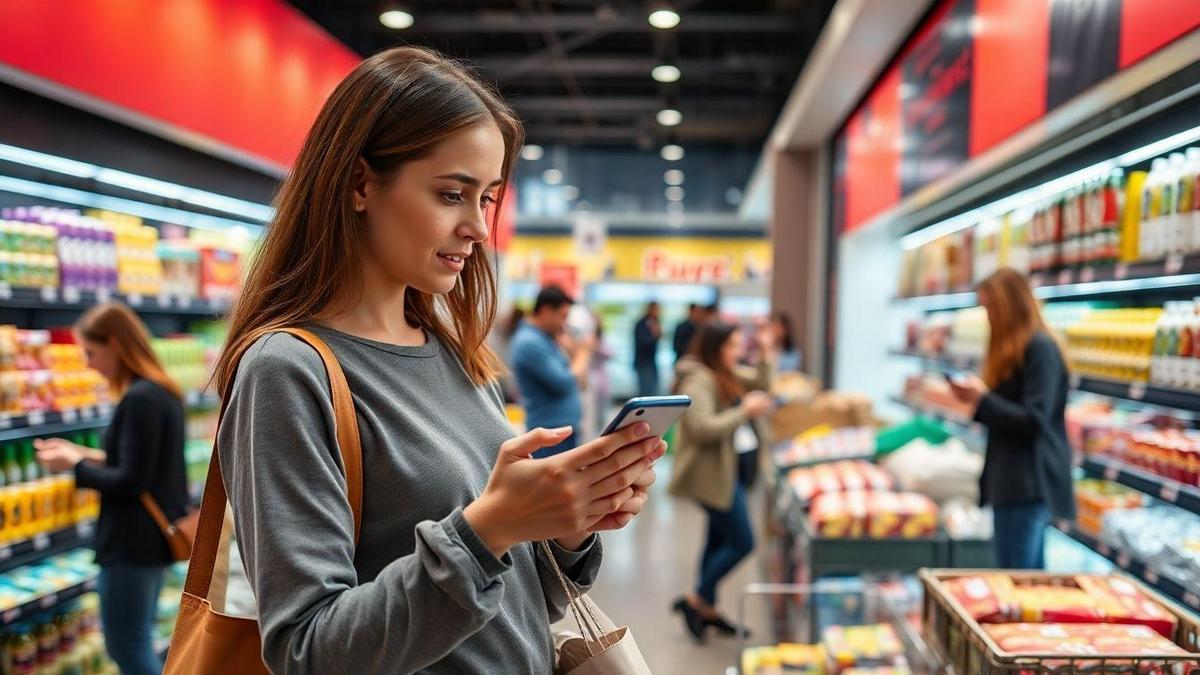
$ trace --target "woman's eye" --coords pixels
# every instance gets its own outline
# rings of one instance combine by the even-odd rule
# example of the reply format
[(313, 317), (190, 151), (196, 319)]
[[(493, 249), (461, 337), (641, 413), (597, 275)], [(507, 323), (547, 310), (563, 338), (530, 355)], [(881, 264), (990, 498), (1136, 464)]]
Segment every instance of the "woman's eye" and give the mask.
[(481, 205), (485, 208), (491, 207), (493, 205), (497, 202), (496, 198), (491, 195), (484, 195), (481, 199)]
[(457, 205), (463, 203), (463, 195), (460, 193), (456, 193), (451, 192), (447, 193), (442, 193), (442, 197), (446, 202), (450, 204)]

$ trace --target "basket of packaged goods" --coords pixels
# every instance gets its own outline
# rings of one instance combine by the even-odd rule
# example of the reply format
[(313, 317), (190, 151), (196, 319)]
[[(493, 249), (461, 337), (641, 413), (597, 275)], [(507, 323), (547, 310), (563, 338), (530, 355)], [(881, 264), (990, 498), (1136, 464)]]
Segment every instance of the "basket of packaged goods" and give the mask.
[(797, 468), (842, 460), (869, 459), (874, 455), (876, 444), (876, 430), (872, 427), (851, 427), (837, 428), (827, 425), (819, 425), (775, 446), (772, 455), (775, 466), (784, 472)]
[(1200, 626), (1187, 611), (1125, 575), (1067, 575), (1020, 571), (924, 570), (919, 574), (925, 590), (924, 629), (928, 638), (942, 648), (955, 672), (973, 675), (1111, 674), (1166, 675), (1188, 675), (1200, 669)]
[(938, 508), (927, 496), (912, 493), (853, 491), (823, 494), (812, 501), (806, 517), (800, 520), (800, 553), (806, 555), (811, 578), (842, 574), (857, 574), (863, 571), (885, 571), (914, 572), (923, 567), (937, 566), (943, 558), (946, 541), (938, 529)]
[(781, 584), (751, 584), (742, 595), (739, 604), (739, 624), (758, 625), (763, 617), (769, 619), (773, 630), (757, 631), (751, 637), (743, 634), (737, 673), (747, 675), (930, 675), (943, 672), (941, 661), (903, 617), (885, 594), (870, 586), (853, 590), (823, 590), (812, 586)]

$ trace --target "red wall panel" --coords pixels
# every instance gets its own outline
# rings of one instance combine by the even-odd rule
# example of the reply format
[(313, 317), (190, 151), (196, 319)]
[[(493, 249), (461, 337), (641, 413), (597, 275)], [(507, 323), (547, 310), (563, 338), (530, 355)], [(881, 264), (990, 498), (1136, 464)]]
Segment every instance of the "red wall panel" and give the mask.
[(71, 3), (68, 11), (61, 2), (0, 2), (0, 63), (175, 127), (195, 133), (280, 166), (290, 165), (313, 118), (330, 91), (357, 64), (359, 57), (282, 0), (177, 0), (161, 1), (93, 0)]
[(851, 231), (900, 199), (901, 129), (900, 68), (894, 64), (879, 82), (865, 103), (854, 115), (847, 126), (847, 164), (854, 169), (848, 173), (846, 184), (846, 232)]
[(976, 0), (973, 84), (972, 89), (970, 135), (970, 156), (980, 153), (1045, 115), (1046, 106), (1049, 41), (1049, 0)]
[(1119, 58), (1118, 63), (1121, 69), (1136, 62), (1176, 39), (1200, 27), (1200, 0), (1124, 0), (1122, 8)]

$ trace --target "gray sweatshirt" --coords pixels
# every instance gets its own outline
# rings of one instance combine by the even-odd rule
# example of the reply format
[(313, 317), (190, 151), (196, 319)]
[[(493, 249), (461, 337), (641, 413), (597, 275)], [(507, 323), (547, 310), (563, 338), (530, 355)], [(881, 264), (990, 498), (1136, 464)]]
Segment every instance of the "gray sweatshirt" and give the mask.
[[(356, 549), (334, 430), (329, 385), (320, 357), (308, 346), (287, 334), (268, 335), (254, 344), (243, 357), (219, 436), (222, 468), (234, 514), (241, 555), (258, 604), (265, 662), (274, 673), (550, 673), (554, 662), (550, 621), (560, 619), (567, 604), (561, 586), (534, 544), (520, 544), (499, 560), (489, 551), (463, 517), (461, 509), (483, 491), (502, 443), (512, 436), (497, 386), (474, 386), (454, 353), (431, 335), (425, 346), (403, 347), (375, 342), (320, 327), (313, 329), (338, 356), (352, 391), (362, 442), (364, 483), (362, 535)], [(602, 559), (599, 539), (593, 536), (578, 553), (552, 546), (563, 572), (585, 588), (592, 584)]]

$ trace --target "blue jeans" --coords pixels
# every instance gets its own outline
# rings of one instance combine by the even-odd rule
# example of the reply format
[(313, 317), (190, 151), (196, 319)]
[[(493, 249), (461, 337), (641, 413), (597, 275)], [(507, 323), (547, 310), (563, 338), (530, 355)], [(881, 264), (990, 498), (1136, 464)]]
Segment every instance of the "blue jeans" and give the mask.
[(699, 581), (696, 592), (710, 606), (716, 606), (716, 588), (719, 582), (754, 550), (754, 537), (748, 511), (745, 487), (738, 480), (735, 484), (734, 499), (728, 511), (722, 511), (703, 506), (708, 515), (708, 527), (706, 543), (701, 559)]
[(162, 675), (163, 664), (153, 647), (157, 605), (163, 582), (165, 567), (118, 564), (104, 565), (99, 574), (97, 588), (100, 600), (100, 615), (107, 651), (124, 675)]
[(638, 396), (655, 396), (659, 394), (659, 378), (658, 369), (656, 364), (643, 364), (635, 366), (637, 378)]
[(1044, 545), (1045, 530), (1049, 523), (1049, 509), (1047, 503), (1040, 501), (1032, 501), (1011, 504), (993, 505), (994, 521), (994, 535), (997, 563), (1001, 569), (1035, 570), (1045, 568)]
[(578, 444), (576, 432), (573, 432), (569, 437), (557, 445), (547, 448), (543, 448), (534, 452), (532, 456), (535, 458), (543, 458), (552, 456), (568, 450), (574, 449)]

